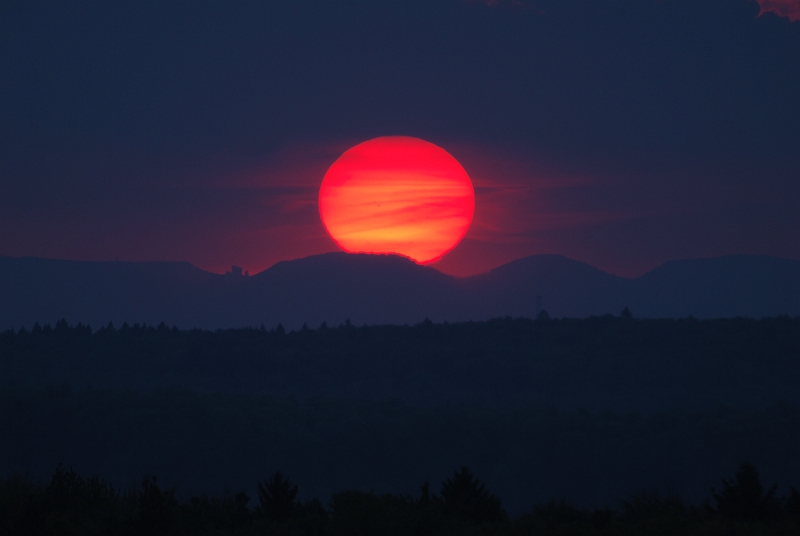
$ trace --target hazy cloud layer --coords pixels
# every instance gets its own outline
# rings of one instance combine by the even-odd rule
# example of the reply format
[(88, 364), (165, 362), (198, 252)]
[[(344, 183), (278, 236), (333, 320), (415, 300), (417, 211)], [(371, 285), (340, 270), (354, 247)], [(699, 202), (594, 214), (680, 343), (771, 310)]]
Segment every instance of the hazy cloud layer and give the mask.
[(800, 21), (800, 0), (756, 0), (760, 6), (759, 16), (765, 13), (774, 13), (782, 17), (786, 17), (793, 22)]

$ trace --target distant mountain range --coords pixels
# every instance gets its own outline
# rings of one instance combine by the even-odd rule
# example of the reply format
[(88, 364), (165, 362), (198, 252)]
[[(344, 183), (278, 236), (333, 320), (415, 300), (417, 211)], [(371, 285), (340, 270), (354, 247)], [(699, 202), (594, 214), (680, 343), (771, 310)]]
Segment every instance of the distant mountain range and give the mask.
[(634, 280), (614, 276), (584, 263), (556, 255), (538, 255), (520, 259), (480, 275), (464, 278), (452, 277), (398, 256), (331, 253), (280, 263), (256, 275), (212, 274), (185, 263), (155, 262), (92, 262), (0, 257), (0, 330), (55, 322), (61, 318), (98, 327), (105, 324), (142, 323), (208, 329), (283, 324), (288, 330), (321, 324), (338, 325), (348, 320), (354, 324), (415, 324), (426, 318), (436, 321), (483, 320), (499, 316), (535, 317), (542, 308), (554, 317), (583, 317), (619, 313), (628, 306), (635, 317), (670, 318), (693, 316), (697, 318), (789, 316), (800, 316), (800, 262), (766, 256), (736, 256), (669, 262)]

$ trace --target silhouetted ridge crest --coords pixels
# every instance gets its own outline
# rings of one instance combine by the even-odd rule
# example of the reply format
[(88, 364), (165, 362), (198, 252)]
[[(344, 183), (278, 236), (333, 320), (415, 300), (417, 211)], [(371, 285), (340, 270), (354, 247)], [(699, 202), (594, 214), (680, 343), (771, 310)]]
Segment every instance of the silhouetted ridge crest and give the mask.
[(428, 317), (435, 322), (479, 321), (504, 316), (535, 318), (543, 308), (554, 318), (617, 314), (626, 307), (638, 318), (714, 317), (800, 315), (800, 262), (763, 256), (739, 256), (671, 262), (637, 279), (621, 278), (559, 255), (537, 255), (514, 261), (484, 274), (457, 279), (397, 255), (329, 253), (280, 263), (252, 277), (211, 274), (185, 263), (84, 262), (0, 257), (0, 329), (56, 322), (60, 317), (95, 326), (139, 322), (211, 329), (283, 324), (289, 330), (326, 323), (337, 326), (349, 318), (353, 324), (415, 324)]

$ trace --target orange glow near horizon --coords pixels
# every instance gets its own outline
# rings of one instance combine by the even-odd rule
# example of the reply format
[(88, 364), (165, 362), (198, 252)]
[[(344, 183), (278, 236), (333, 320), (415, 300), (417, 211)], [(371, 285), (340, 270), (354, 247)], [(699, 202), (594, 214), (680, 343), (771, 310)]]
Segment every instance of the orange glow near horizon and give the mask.
[(401, 136), (378, 137), (359, 144), (346, 151), (331, 165), (324, 177), (319, 193), (319, 209), (321, 218), (329, 234), (343, 250), (352, 253), (400, 254), (421, 263), (435, 262), (458, 244), (469, 228), (474, 212), (474, 192), (470, 178), (455, 158), (438, 146), (417, 138)]

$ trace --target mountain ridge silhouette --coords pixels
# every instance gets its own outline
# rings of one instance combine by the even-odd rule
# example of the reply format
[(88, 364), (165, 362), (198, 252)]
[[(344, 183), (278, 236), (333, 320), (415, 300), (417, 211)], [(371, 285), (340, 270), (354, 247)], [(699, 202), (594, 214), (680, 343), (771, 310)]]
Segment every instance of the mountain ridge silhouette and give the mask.
[(0, 330), (55, 322), (62, 318), (98, 327), (110, 323), (143, 323), (208, 329), (283, 325), (287, 329), (299, 329), (304, 323), (313, 328), (324, 322), (336, 326), (348, 320), (355, 324), (415, 324), (426, 318), (436, 322), (478, 321), (500, 316), (535, 317), (542, 308), (554, 317), (582, 317), (619, 313), (628, 306), (636, 317), (662, 318), (800, 315), (800, 262), (771, 256), (735, 255), (705, 259), (670, 261), (635, 279), (618, 277), (586, 264), (560, 255), (536, 255), (516, 260), (482, 274), (462, 278), (451, 276), (397, 255), (350, 254), (337, 252), (284, 261), (250, 277), (231, 273), (220, 275), (207, 272), (185, 262), (72, 261), (29, 257), (0, 257)]

